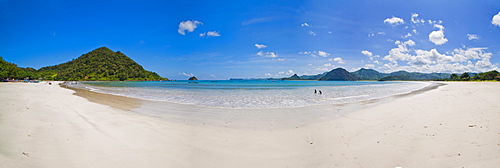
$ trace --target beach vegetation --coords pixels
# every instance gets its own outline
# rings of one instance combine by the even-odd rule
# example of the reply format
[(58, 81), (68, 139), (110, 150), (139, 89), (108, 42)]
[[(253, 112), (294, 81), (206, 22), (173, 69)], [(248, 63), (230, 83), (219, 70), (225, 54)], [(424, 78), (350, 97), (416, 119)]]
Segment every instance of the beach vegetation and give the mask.
[(474, 74), (474, 76), (470, 75), (472, 74), (470, 73), (465, 72), (459, 76), (456, 74), (451, 74), (449, 78), (441, 79), (439, 80), (444, 81), (500, 81), (500, 74), (497, 70), (493, 70), (491, 71), (480, 73)]

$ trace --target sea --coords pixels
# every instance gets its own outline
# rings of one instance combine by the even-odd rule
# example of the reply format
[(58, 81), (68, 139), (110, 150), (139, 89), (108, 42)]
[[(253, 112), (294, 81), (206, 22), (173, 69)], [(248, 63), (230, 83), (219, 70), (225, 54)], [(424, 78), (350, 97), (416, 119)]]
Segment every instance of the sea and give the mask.
[(422, 89), (433, 84), (429, 82), (405, 82), (351, 81), (308, 81), (254, 80), (214, 80), (182, 81), (178, 81), (105, 81), (79, 82), (77, 87), (96, 92), (154, 101), (196, 105), (201, 106), (220, 108), (241, 109), (291, 108), (330, 104), (342, 104), (383, 98), (405, 94)]

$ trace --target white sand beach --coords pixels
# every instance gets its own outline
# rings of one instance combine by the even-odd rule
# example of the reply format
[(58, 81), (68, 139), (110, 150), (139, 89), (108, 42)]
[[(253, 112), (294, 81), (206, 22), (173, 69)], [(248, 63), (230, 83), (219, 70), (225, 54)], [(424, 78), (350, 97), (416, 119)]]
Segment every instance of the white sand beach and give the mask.
[[(439, 88), (421, 93), (402, 96), (336, 117), (290, 127), (284, 126), (273, 129), (256, 127), (260, 122), (243, 122), (237, 127), (212, 124), (196, 124), (177, 122), (188, 116), (172, 116), (178, 118), (173, 120), (136, 113), (128, 110), (142, 105), (138, 100), (114, 98), (88, 99), (74, 95), (75, 91), (63, 88), (57, 85), (22, 83), (0, 83), (0, 167), (10, 168), (19, 167), (80, 167), (84, 168), (145, 167), (383, 167), (387, 168), (400, 167), (406, 168), (421, 167), (498, 167), (500, 163), (500, 82), (449, 82)], [(301, 111), (316, 110), (328, 111), (336, 108), (328, 106), (311, 106), (302, 108), (280, 108), (266, 110), (282, 114), (289, 110), (295, 111), (292, 115), (280, 116), (285, 121), (296, 121)], [(169, 110), (184, 109), (187, 105), (171, 104)], [(116, 103), (107, 104), (101, 99), (116, 99)], [(226, 121), (238, 125), (239, 120), (230, 121), (231, 117), (226, 117)], [(213, 108), (198, 108), (198, 110), (213, 111)], [(218, 119), (206, 119), (212, 121)]]

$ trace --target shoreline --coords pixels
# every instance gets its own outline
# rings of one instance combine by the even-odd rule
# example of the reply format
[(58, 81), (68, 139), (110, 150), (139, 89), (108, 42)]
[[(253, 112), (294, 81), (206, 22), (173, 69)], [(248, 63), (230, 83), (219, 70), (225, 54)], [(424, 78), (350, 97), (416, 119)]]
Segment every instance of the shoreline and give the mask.
[[(85, 89), (74, 87), (61, 85), (61, 87), (76, 91), (74, 95), (80, 96), (92, 102), (101, 104), (138, 114), (156, 118), (171, 122), (201, 126), (229, 127), (243, 129), (275, 130), (280, 129), (294, 128), (308, 124), (332, 120), (346, 115), (351, 112), (371, 107), (392, 101), (400, 97), (411, 96), (435, 89), (446, 84), (438, 83), (431, 83), (423, 88), (406, 93), (385, 97), (347, 103), (331, 104), (312, 105), (300, 107), (266, 108), (235, 108), (215, 107), (192, 104), (186, 104), (160, 101), (146, 100), (110, 94), (95, 92)], [(299, 116), (295, 118), (282, 119), (282, 116), (289, 116), (287, 115)]]
[[(500, 123), (499, 104), (500, 84), (483, 82), (477, 83), (466, 82), (462, 83), (443, 83), (447, 84), (431, 90), (409, 96), (396, 97), (388, 101), (378, 101), (367, 107), (333, 117), (323, 117), (341, 107), (324, 106), (290, 109), (270, 109), (263, 112), (256, 110), (235, 110), (230, 112), (250, 113), (257, 114), (241, 117), (227, 116), (214, 109), (202, 108), (194, 108), (197, 113), (190, 112), (193, 108), (173, 104), (166, 110), (171, 112), (167, 117), (175, 117), (176, 113), (208, 119), (183, 122), (174, 118), (164, 118), (136, 113), (136, 109), (149, 110), (145, 108), (118, 109), (94, 102), (82, 97), (74, 95), (75, 91), (54, 86), (39, 84), (0, 84), (0, 93), (5, 96), (0, 96), (0, 137), (10, 137), (0, 139), (0, 166), (11, 167), (163, 167), (167, 165), (174, 167), (248, 167), (493, 167), (500, 164)], [(308, 114), (320, 119), (304, 123), (304, 110), (313, 111)], [(271, 119), (265, 121), (254, 121), (266, 115)], [(266, 125), (263, 127), (249, 127), (249, 125)], [(150, 107), (147, 101), (143, 106)]]

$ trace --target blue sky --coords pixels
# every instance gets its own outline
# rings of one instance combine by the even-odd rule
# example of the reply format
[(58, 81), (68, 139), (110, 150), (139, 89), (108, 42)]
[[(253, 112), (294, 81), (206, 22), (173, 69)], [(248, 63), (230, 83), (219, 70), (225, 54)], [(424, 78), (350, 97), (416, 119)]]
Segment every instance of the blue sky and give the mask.
[(39, 1), (0, 0), (0, 55), (6, 60), (22, 67), (38, 68), (67, 62), (95, 49), (104, 46), (116, 51), (121, 51), (149, 70), (171, 79), (185, 79), (194, 74), (200, 79), (259, 78), (292, 76), (295, 72), (299, 75), (314, 75), (340, 67), (353, 71), (363, 67), (385, 72), (404, 70), (412, 72), (445, 72), (449, 73), (482, 72), (500, 68), (500, 3), (495, 0), (474, 1), (462, 0), (439, 1), (431, 0), (408, 1), (394, 0), (365, 1), (361, 0), (329, 0), (249, 1), (70, 1), (65, 0)]

